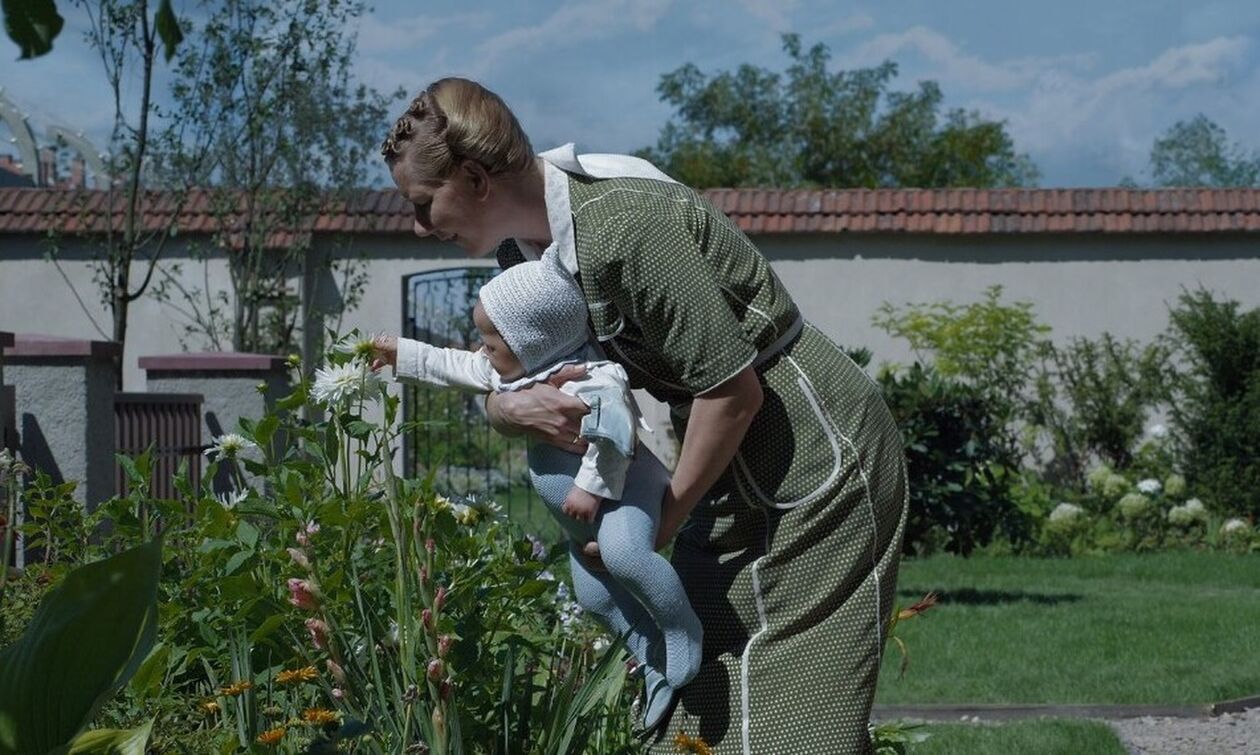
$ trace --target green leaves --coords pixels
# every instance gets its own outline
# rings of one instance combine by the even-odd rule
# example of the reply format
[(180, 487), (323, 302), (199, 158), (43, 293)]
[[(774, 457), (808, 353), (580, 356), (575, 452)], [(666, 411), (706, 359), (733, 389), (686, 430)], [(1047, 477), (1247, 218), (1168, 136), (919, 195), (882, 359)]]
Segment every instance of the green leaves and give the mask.
[[(106, 700), (134, 674), (154, 644), (158, 618), (156, 598), (161, 561), (160, 539), (110, 558), (75, 569), (46, 598), (19, 641), (0, 652), (0, 755), (60, 752), (86, 727)], [(100, 748), (107, 742), (116, 742), (115, 749), (73, 749), (69, 752), (134, 752), (133, 738), (99, 736), (87, 744)]]
[(145, 755), (147, 742), (154, 722), (150, 720), (141, 726), (130, 730), (116, 730), (106, 729), (89, 731), (78, 737), (71, 745), (65, 755)]
[(941, 111), (944, 96), (936, 82), (921, 82), (913, 92), (889, 91), (899, 70), (891, 60), (872, 68), (829, 72), (830, 51), (821, 43), (805, 51), (797, 35), (783, 35), (783, 48), (790, 62), (783, 74), (749, 65), (708, 75), (690, 63), (662, 76), (657, 90), (662, 100), (674, 107), (677, 115), (663, 127), (655, 148), (639, 152), (676, 178), (694, 187), (730, 186), (919, 187), (1032, 185), (1038, 173), (1026, 155), (1017, 154), (1004, 122), (986, 120), (977, 113), (960, 110)]
[(21, 49), (20, 59), (30, 59), (44, 55), (52, 49), (52, 43), (63, 28), (64, 20), (57, 11), (54, 0), (3, 0), (2, 6), (5, 19), (5, 29), (7, 34)]
[(183, 41), (183, 35), (176, 17), (172, 8), (170, 0), (161, 0), (158, 10), (155, 16), (155, 28), (163, 44), (164, 59), (169, 62), (174, 55), (178, 46)]

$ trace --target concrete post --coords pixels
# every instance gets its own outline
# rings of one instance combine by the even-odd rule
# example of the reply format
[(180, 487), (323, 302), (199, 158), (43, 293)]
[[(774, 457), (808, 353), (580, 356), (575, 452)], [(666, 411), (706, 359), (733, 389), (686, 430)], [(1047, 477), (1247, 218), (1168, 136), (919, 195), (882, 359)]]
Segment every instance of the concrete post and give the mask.
[[(150, 392), (202, 394), (203, 398), (203, 439), (210, 444), (217, 436), (238, 431), (238, 420), (244, 418), (254, 421), (261, 419), (272, 404), (292, 390), (289, 372), (283, 356), (229, 352), (204, 352), (140, 357), (139, 367), (146, 372), (146, 388)], [(215, 480), (216, 492), (225, 492), (233, 487), (227, 469), (221, 469)]]
[(34, 469), (44, 471), (57, 482), (78, 481), (75, 496), (89, 511), (115, 494), (114, 428), (113, 401), (114, 391), (113, 361), (122, 351), (119, 343), (17, 334), (12, 345), (4, 349), (4, 379), (14, 387), (21, 458)]
[(3, 371), (4, 357), (3, 359), (4, 350), (13, 345), (14, 337), (12, 333), (6, 332), (0, 332), (0, 449), (16, 450), (17, 444), (15, 408), (15, 398), (13, 389), (5, 383)]

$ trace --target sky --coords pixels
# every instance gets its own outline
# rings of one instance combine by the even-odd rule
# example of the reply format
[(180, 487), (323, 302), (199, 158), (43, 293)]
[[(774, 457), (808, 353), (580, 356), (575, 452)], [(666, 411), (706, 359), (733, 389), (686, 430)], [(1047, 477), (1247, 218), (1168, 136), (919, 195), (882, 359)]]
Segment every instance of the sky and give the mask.
[[(355, 75), (383, 92), (401, 86), (412, 94), (446, 74), (473, 77), (500, 94), (514, 109), (538, 150), (573, 141), (582, 152), (624, 152), (653, 144), (672, 111), (654, 91), (661, 75), (689, 62), (710, 74), (748, 63), (780, 71), (787, 67), (780, 34), (798, 32), (805, 46), (826, 44), (836, 69), (874, 66), (891, 59), (901, 68), (892, 88), (907, 91), (926, 78), (940, 83), (947, 108), (960, 107), (1005, 121), (1016, 145), (1041, 168), (1041, 186), (1105, 186), (1129, 177), (1149, 181), (1148, 158), (1152, 141), (1176, 122), (1206, 113), (1248, 150), (1260, 150), (1260, 2), (1253, 0), (1061, 0), (1051, 3), (1026, 0), (896, 0), (892, 2), (816, 2), (809, 0), (495, 0), (491, 2), (376, 0), (374, 9), (361, 19)], [(95, 54), (83, 39), (84, 15), (58, 0), (67, 25), (51, 54), (33, 61), (17, 61), (17, 47), (6, 37), (0, 40), (0, 88), (27, 113), (38, 135), (52, 122), (69, 126), (104, 144), (112, 116), (112, 101)], [(191, 0), (173, 0), (177, 13), (196, 10)]]

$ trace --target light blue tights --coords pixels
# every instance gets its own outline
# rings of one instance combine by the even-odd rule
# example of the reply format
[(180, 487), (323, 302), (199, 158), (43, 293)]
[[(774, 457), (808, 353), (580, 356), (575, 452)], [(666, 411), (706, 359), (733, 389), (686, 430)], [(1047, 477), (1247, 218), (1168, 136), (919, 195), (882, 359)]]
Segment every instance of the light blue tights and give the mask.
[[(560, 509), (581, 464), (581, 457), (540, 442), (529, 447), (529, 464), (533, 485), (570, 538), (572, 575), (577, 602), (616, 636), (626, 635), (628, 649), (645, 668), (651, 709), (654, 688), (660, 686), (661, 677), (670, 688), (677, 689), (694, 678), (700, 668), (702, 628), (675, 570), (653, 547), (660, 516), (660, 502), (669, 483), (669, 472), (641, 442), (629, 470), (622, 501), (604, 501), (594, 524), (574, 520)], [(581, 545), (593, 539), (597, 540), (606, 572), (590, 571), (579, 556)]]

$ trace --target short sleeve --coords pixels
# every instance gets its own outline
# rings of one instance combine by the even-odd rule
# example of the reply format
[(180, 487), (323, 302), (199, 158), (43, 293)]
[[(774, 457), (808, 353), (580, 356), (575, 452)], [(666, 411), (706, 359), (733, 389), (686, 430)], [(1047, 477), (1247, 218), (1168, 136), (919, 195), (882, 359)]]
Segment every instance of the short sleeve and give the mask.
[(701, 252), (700, 243), (684, 221), (676, 217), (661, 218), (659, 222), (645, 222), (640, 213), (621, 213), (603, 224), (597, 235), (602, 251), (596, 273), (599, 285), (622, 315), (633, 321), (641, 331), (646, 347), (656, 352), (672, 370), (679, 385), (694, 395), (701, 395), (735, 376), (755, 359), (757, 353), (722, 292), (718, 275)]

